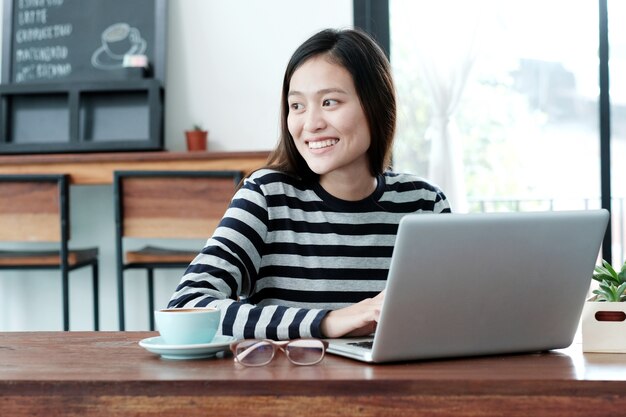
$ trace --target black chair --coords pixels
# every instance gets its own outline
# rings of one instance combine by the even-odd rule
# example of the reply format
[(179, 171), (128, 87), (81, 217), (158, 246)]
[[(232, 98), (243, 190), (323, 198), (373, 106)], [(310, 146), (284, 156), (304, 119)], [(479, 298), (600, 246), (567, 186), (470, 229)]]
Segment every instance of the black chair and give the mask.
[(0, 175), (0, 242), (19, 242), (21, 248), (26, 247), (28, 242), (46, 242), (58, 244), (57, 248), (42, 250), (0, 250), (0, 270), (11, 270), (60, 269), (62, 283), (63, 327), (65, 331), (69, 330), (69, 272), (82, 267), (91, 266), (92, 270), (94, 329), (99, 331), (98, 274), (98, 248), (92, 248), (77, 250), (69, 250), (68, 245), (70, 239), (69, 184), (67, 175), (63, 174), (53, 175)]
[(210, 236), (222, 217), (242, 177), (242, 172), (238, 171), (115, 171), (114, 179), (118, 299), (119, 319), (119, 330), (125, 330), (124, 287), (124, 271), (128, 269), (145, 269), (147, 273), (148, 287), (148, 309), (150, 330), (154, 330), (154, 270), (162, 268), (186, 268), (199, 252), (194, 251), (164, 248), (149, 245), (139, 250), (125, 251), (124, 246), (125, 241), (133, 239), (206, 239)]

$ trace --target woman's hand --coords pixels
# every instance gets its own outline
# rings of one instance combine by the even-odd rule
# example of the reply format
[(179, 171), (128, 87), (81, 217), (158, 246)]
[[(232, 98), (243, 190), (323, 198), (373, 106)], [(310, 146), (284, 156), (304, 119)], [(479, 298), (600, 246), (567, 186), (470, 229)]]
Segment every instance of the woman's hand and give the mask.
[(385, 291), (381, 291), (377, 296), (363, 300), (348, 307), (329, 312), (324, 318), (321, 323), (321, 331), (324, 337), (330, 338), (367, 336), (375, 331), (379, 318)]

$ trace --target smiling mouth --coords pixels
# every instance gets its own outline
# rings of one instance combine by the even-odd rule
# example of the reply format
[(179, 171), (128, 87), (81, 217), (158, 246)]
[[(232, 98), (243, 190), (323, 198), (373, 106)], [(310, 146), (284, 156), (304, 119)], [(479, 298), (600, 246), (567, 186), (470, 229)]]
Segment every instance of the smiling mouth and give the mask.
[(335, 145), (340, 140), (336, 139), (330, 139), (326, 140), (316, 141), (311, 141), (307, 142), (309, 149), (320, 149), (330, 147)]

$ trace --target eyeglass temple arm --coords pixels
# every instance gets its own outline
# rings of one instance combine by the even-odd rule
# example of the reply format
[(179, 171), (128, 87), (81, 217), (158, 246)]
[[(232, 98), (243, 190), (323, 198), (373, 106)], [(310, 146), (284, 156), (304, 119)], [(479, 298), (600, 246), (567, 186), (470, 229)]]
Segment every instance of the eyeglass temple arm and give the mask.
[(235, 358), (239, 360), (245, 359), (245, 357), (253, 351), (265, 341), (259, 341), (248, 347), (244, 350), (242, 352), (238, 353), (235, 354)]

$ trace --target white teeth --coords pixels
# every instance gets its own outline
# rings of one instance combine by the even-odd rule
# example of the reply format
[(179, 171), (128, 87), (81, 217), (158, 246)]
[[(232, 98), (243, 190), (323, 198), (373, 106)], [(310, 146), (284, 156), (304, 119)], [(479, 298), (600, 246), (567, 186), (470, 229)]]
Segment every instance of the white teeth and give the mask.
[(310, 149), (319, 149), (335, 145), (338, 141), (338, 139), (327, 139), (329, 140), (311, 142), (307, 142)]

